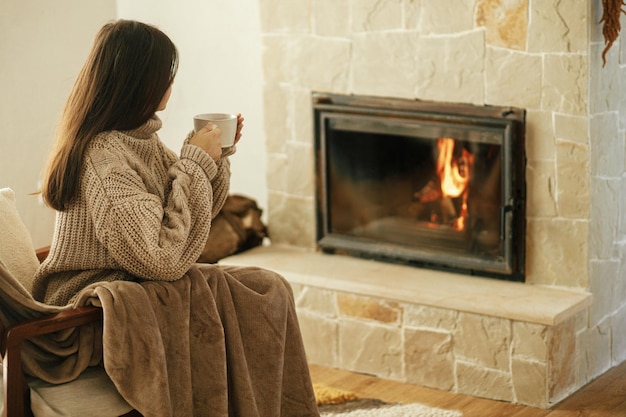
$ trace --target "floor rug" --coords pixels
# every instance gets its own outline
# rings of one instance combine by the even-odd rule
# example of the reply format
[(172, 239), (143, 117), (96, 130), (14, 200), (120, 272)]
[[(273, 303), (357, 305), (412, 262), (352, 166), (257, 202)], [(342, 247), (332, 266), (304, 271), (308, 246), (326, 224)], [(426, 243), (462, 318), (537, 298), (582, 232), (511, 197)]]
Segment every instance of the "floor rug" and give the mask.
[(315, 384), (314, 387), (320, 413), (322, 417), (462, 417), (462, 413), (457, 411), (445, 410), (431, 407), (416, 403), (405, 404), (393, 403), (387, 403), (378, 399), (366, 398), (360, 398), (356, 394), (346, 391), (336, 389), (319, 384)]

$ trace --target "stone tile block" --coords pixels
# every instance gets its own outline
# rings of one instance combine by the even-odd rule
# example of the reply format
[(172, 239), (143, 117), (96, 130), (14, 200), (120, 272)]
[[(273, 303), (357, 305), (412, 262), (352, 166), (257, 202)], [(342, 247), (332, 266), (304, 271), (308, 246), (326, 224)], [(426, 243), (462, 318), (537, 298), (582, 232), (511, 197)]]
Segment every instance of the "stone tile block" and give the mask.
[[(352, 32), (364, 32), (399, 29), (402, 29), (402, 10), (401, 6), (402, 0), (361, 0), (354, 2), (350, 2), (351, 8)], [(334, 2), (337, 4), (342, 2)], [(333, 12), (330, 16), (334, 16)]]
[[(590, 6), (589, 20), (593, 22), (600, 22), (603, 13), (601, 0), (594, 0), (589, 2)], [(589, 38), (590, 42), (595, 42), (599, 43), (604, 41), (602, 33), (602, 26), (598, 24), (599, 25), (590, 25), (589, 34)]]
[(305, 144), (297, 142), (287, 144), (287, 194), (294, 196), (305, 197), (313, 195), (315, 187), (313, 152), (312, 144)]
[(297, 295), (295, 298), (296, 305), (299, 310), (306, 310), (317, 314), (327, 318), (337, 318), (337, 311), (335, 291), (327, 289), (305, 286)]
[(293, 96), (293, 117), (291, 117), (293, 121), (294, 141), (312, 147), (314, 143), (314, 125), (312, 107), (312, 94), (310, 88), (294, 88), (292, 98)]
[(586, 56), (574, 54), (548, 54), (544, 56), (544, 70), (542, 84), (542, 109), (573, 115), (585, 115), (587, 110), (588, 78), (587, 61)]
[[(486, 89), (485, 99), (487, 103), (494, 105), (513, 106), (528, 109), (540, 109), (541, 103), (542, 61), (540, 56), (532, 55), (496, 48), (486, 48), (487, 56), (485, 67)], [(522, 78), (525, 82), (519, 82)], [(551, 120), (548, 126), (552, 125)]]
[(587, 331), (579, 333), (577, 340), (577, 348), (580, 353), (577, 362), (579, 364), (577, 378), (578, 384), (589, 381), (607, 371), (611, 365), (611, 331), (610, 318), (607, 318), (597, 325), (588, 329)]
[(576, 321), (571, 319), (551, 328), (549, 336), (548, 369), (548, 377), (547, 381), (548, 399), (551, 403), (564, 398), (566, 393), (570, 392), (575, 385), (576, 381), (576, 367), (572, 365), (576, 363), (576, 338), (575, 327)]
[(405, 328), (404, 333), (405, 346), (404, 351), (404, 357), (406, 377), (407, 382), (448, 391), (452, 390), (455, 384), (454, 363), (451, 334), (447, 332), (440, 332), (428, 330)]
[(621, 89), (619, 83), (620, 79), (619, 75), (618, 48), (619, 43), (617, 43), (610, 49), (606, 55), (606, 66), (603, 62), (602, 53), (604, 49), (604, 42), (589, 45), (589, 55), (588, 59), (589, 63), (589, 110), (590, 114), (594, 114), (608, 112), (617, 111), (619, 107)]
[(315, 229), (314, 204), (311, 198), (292, 197), (282, 193), (268, 192), (268, 219), (267, 224), (269, 236), (272, 243), (281, 244), (289, 244), (297, 247), (310, 248), (315, 247)]
[(473, 30), (452, 36), (438, 37), (419, 37), (416, 49), (407, 51), (418, 58), (416, 71), (412, 72), (415, 81), (411, 84), (405, 84), (405, 89), (413, 84), (417, 85), (417, 97), (428, 100), (470, 103), (480, 105), (485, 104), (485, 80), (484, 69), (485, 51), (484, 36), (482, 30)]
[[(619, 214), (619, 225), (618, 234), (621, 236), (626, 236), (626, 205), (620, 205), (619, 211), (618, 216)], [(626, 176), (622, 176), (619, 186), (621, 195), (626, 195)], [(619, 245), (618, 252), (622, 255), (621, 259), (626, 259), (623, 257), (624, 251), (624, 242), (622, 241)]]
[(553, 113), (546, 111), (528, 109), (526, 115), (526, 127), (525, 125), (526, 134), (525, 141), (527, 158), (532, 161), (541, 160), (554, 161), (555, 157), (555, 133), (553, 123)]
[(436, 1), (422, 1), (421, 6), (418, 29), (421, 33), (428, 34), (434, 33), (441, 34), (447, 34), (471, 30), (474, 25), (474, 0), (440, 0)]
[(557, 213), (556, 190), (556, 171), (554, 161), (528, 160), (526, 170), (526, 185), (527, 189), (526, 204), (526, 213), (527, 217), (554, 217)]
[[(322, 91), (343, 93), (348, 91), (349, 72), (351, 65), (351, 44), (348, 40), (336, 38), (328, 38), (306, 35), (292, 35), (290, 46), (290, 61), (292, 78), (295, 86), (314, 91)], [(319, 66), (310, 63), (322, 61), (325, 63), (322, 70)]]
[(559, 142), (556, 146), (556, 162), (558, 167), (557, 174), (557, 204), (558, 214), (562, 217), (576, 219), (589, 219), (589, 183), (588, 146), (566, 142)]
[(322, 36), (348, 37), (351, 31), (350, 20), (350, 2), (331, 0), (317, 0), (313, 2), (313, 28), (315, 34)]
[(590, 120), (590, 133), (589, 160), (591, 175), (596, 176), (611, 177), (615, 178), (621, 176), (624, 166), (624, 132), (619, 130), (619, 123), (618, 116), (613, 113), (603, 113), (592, 116)]
[[(614, 337), (611, 339), (612, 343), (611, 347), (612, 357), (612, 365), (616, 365), (621, 363), (626, 360), (626, 338), (622, 337)], [(626, 334), (626, 305), (622, 305), (619, 309), (616, 310), (612, 319), (612, 332), (617, 335), (622, 335)]]
[[(263, 92), (264, 116), (265, 136), (267, 137), (266, 144), (266, 150), (269, 155), (281, 154), (286, 157), (286, 143), (291, 137), (291, 128), (287, 120), (284, 116), (285, 109), (289, 108), (288, 107), (290, 92), (277, 84), (265, 84)], [(269, 170), (274, 168), (268, 163)]]
[(510, 349), (512, 337), (511, 332), (511, 323), (509, 320), (464, 313), (460, 313), (456, 327), (453, 333), (454, 343), (454, 356), (492, 369), (507, 370), (510, 368)]
[(349, 317), (366, 320), (372, 320), (391, 325), (401, 325), (402, 309), (398, 303), (370, 297), (361, 296), (345, 293), (337, 293), (337, 305), (340, 316)]
[(338, 325), (336, 321), (303, 309), (298, 309), (298, 317), (302, 336), (308, 362), (314, 364), (335, 368), (339, 366), (338, 355)]
[(284, 32), (288, 31), (293, 32), (310, 32), (311, 28), (309, 1), (292, 1), (286, 2), (279, 0), (264, 0), (259, 2), (259, 7), (261, 27), (262, 32)]
[(505, 48), (520, 50), (525, 50), (527, 42), (528, 12), (528, 0), (505, 1), (501, 0), (478, 0), (476, 6), (475, 22), (477, 26), (485, 27), (486, 31), (486, 42), (490, 45)]
[(406, 304), (402, 305), (403, 313), (403, 325), (407, 327), (435, 329), (441, 330), (452, 331), (456, 325), (456, 323), (459, 313), (458, 311), (448, 310), (434, 307)]
[(403, 345), (401, 328), (393, 326), (376, 325), (371, 322), (364, 322), (356, 320), (345, 320), (339, 320), (339, 364), (340, 368), (356, 372), (366, 373), (392, 379), (404, 379), (403, 362)]
[(353, 36), (352, 83), (353, 90), (356, 94), (390, 96), (409, 98), (415, 98), (415, 86), (418, 78), (416, 77), (417, 35), (410, 33), (383, 32), (357, 34)]
[(547, 390), (546, 385), (546, 364), (543, 362), (538, 362), (517, 358), (513, 358), (511, 368), (512, 380), (515, 402), (532, 407), (545, 408), (548, 406)]
[(264, 83), (271, 86), (273, 92), (277, 85), (283, 83), (288, 83), (292, 82), (291, 49), (292, 38), (287, 34), (278, 34), (270, 35), (266, 34), (262, 36), (262, 62)]
[(576, 144), (588, 145), (589, 143), (588, 131), (589, 121), (587, 117), (558, 114), (554, 114), (554, 129), (556, 140), (578, 143)]
[[(619, 103), (619, 108), (618, 108), (620, 120), (620, 129), (626, 129), (626, 100), (620, 98)], [(621, 66), (619, 70), (619, 86), (626, 86), (626, 66)], [(626, 51), (621, 54), (620, 62), (626, 62)], [(626, 42), (620, 42), (622, 50), (626, 50)]]
[(528, 51), (533, 53), (542, 52), (566, 52), (586, 53), (589, 29), (587, 0), (571, 0), (565, 3), (558, 0), (546, 0), (539, 2), (532, 2), (530, 13), (528, 32)]
[(591, 259), (590, 264), (589, 289), (593, 296), (593, 302), (589, 310), (589, 326), (593, 327), (602, 321), (605, 317), (618, 309), (625, 299), (616, 299), (614, 293), (617, 288), (617, 283), (619, 279), (619, 272), (620, 262), (614, 259), (598, 260)]
[(542, 285), (560, 285), (574, 287), (585, 288), (588, 281), (588, 253), (589, 225), (588, 221), (573, 219), (569, 220), (561, 219), (527, 219), (526, 242), (527, 247), (526, 260), (527, 273), (526, 278), (527, 284)]
[(420, 2), (413, 0), (403, 0), (404, 22), (403, 27), (408, 30), (416, 30), (419, 24), (420, 8)]
[(521, 357), (534, 362), (546, 363), (548, 356), (548, 327), (536, 324), (523, 322), (513, 322), (512, 357)]
[(287, 180), (288, 178), (286, 174), (288, 165), (288, 158), (286, 154), (267, 154), (267, 184), (268, 190), (276, 192), (285, 193), (287, 192)]
[[(626, 245), (623, 241), (617, 250), (620, 261), (618, 271), (618, 275), (616, 279), (615, 286), (613, 289), (613, 297), (614, 295), (613, 305), (616, 307), (615, 310), (622, 308), (626, 303), (626, 262), (624, 261), (626, 258)], [(626, 329), (624, 329), (624, 334), (626, 335)], [(624, 338), (626, 341), (626, 336)]]
[(621, 186), (621, 180), (607, 178), (593, 177), (591, 180), (591, 214), (589, 251), (591, 258), (604, 259), (608, 259), (614, 256), (614, 243), (617, 239), (617, 231), (619, 228), (619, 208), (623, 197), (619, 193)]
[[(589, 308), (581, 311), (574, 316), (575, 324), (575, 331), (577, 335), (587, 330), (589, 326)], [(577, 343), (578, 348), (581, 345)]]
[(470, 395), (504, 401), (512, 402), (514, 398), (513, 391), (513, 387), (510, 373), (481, 366), (477, 364), (463, 361), (457, 361), (456, 365), (457, 383), (457, 392)]

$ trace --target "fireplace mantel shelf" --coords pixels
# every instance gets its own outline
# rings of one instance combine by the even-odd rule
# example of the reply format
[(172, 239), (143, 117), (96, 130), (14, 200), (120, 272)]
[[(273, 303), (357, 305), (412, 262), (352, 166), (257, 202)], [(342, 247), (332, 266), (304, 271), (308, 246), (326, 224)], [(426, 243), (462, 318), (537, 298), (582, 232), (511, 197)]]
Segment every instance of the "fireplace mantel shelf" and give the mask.
[(267, 245), (258, 247), (224, 259), (218, 263), (225, 265), (258, 266), (278, 272), (292, 283), (393, 300), (526, 322), (553, 326), (571, 317), (591, 304), (591, 294), (583, 291), (518, 283), (417, 268), (337, 255), (330, 255), (294, 247), (278, 245)]

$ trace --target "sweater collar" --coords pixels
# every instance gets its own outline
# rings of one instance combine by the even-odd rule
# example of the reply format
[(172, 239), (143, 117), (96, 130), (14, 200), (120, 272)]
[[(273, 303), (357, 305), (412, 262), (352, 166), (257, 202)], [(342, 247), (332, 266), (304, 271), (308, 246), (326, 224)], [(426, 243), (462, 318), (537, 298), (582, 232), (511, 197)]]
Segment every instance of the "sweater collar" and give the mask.
[(137, 128), (123, 132), (131, 136), (140, 139), (147, 139), (151, 138), (153, 134), (159, 130), (162, 126), (162, 122), (160, 118), (155, 114), (145, 123), (141, 126)]

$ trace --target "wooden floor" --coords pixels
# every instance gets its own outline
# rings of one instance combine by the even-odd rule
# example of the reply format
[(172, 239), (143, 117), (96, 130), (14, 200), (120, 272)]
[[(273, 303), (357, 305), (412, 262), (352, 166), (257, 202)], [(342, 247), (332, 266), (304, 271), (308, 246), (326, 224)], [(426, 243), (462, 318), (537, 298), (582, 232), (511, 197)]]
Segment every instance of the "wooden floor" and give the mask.
[(376, 398), (389, 402), (417, 402), (434, 407), (461, 411), (464, 417), (616, 417), (626, 417), (626, 361), (606, 373), (586, 386), (570, 397), (548, 410), (489, 400), (391, 381), (369, 376), (311, 365), (311, 374), (314, 383), (321, 383), (331, 387), (351, 391), (364, 398)]

